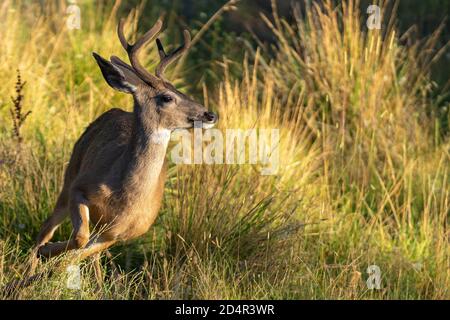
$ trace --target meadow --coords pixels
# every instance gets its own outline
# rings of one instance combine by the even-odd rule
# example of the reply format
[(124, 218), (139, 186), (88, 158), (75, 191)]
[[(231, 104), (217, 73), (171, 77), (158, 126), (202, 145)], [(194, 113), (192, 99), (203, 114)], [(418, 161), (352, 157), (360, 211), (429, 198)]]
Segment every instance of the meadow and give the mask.
[[(295, 13), (292, 22), (278, 15), (275, 0), (272, 14), (258, 17), (272, 32), (276, 42), (270, 45), (228, 35), (222, 40), (214, 31), (228, 11), (239, 10), (240, 1), (228, 1), (217, 16), (191, 27), (194, 39), (189, 56), (170, 69), (168, 76), (181, 91), (193, 96), (220, 115), (219, 128), (275, 128), (280, 130), (280, 165), (277, 175), (261, 175), (257, 165), (182, 165), (171, 163), (160, 215), (151, 230), (140, 239), (113, 247), (110, 256), (102, 255), (105, 280), (101, 288), (97, 287), (91, 261), (81, 263), (81, 290), (66, 287), (67, 272), (58, 272), (16, 292), (13, 297), (23, 299), (450, 299), (450, 275), (449, 218), (450, 208), (449, 87), (439, 87), (431, 78), (432, 65), (448, 52), (447, 44), (438, 48), (439, 34), (445, 25), (423, 40), (398, 31), (395, 11), (384, 15), (381, 30), (366, 28), (367, 14), (360, 10), (358, 0), (346, 0), (337, 5), (332, 1), (319, 1)], [(89, 123), (112, 106), (132, 110), (132, 98), (108, 88), (91, 54), (93, 50), (107, 57), (114, 54), (127, 61), (116, 35), (117, 21), (122, 15), (122, 1), (80, 1), (81, 29), (71, 30), (66, 27), (66, 1), (5, 1), (0, 2), (0, 77), (2, 81), (0, 88), (0, 287), (23, 276), (34, 240), (42, 223), (52, 210), (63, 182), (63, 177), (74, 143)], [(126, 13), (128, 35), (144, 31), (141, 21), (154, 21), (159, 14), (156, 0), (153, 14), (143, 17), (141, 4)], [(166, 13), (167, 33), (163, 34), (164, 43), (180, 43), (182, 26), (177, 23), (176, 12)], [(40, 263), (37, 271), (47, 274), (54, 268), (63, 270), (69, 259), (63, 257)], [(373, 265), (380, 268), (381, 288), (372, 290), (367, 287), (368, 267)], [(141, 56), (147, 68), (153, 69), (158, 60), (156, 45), (148, 45)], [(69, 219), (55, 234), (57, 240), (67, 239), (72, 232)], [(221, 43), (231, 53), (206, 61)], [(237, 46), (246, 49), (238, 54), (231, 54)], [(207, 42), (212, 52), (201, 52)], [(0, 291), (0, 298), (11, 298)]]

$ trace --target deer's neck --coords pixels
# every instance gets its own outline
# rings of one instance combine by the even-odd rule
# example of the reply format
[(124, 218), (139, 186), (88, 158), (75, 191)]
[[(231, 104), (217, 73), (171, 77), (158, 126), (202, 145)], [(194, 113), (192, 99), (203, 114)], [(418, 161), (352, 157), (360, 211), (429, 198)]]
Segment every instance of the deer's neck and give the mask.
[(170, 131), (166, 129), (160, 129), (158, 126), (157, 116), (152, 109), (151, 113), (142, 109), (137, 105), (134, 106), (134, 119), (132, 136), (125, 159), (126, 162), (125, 183), (124, 187), (129, 191), (133, 191), (137, 193), (145, 193), (147, 196), (158, 187), (159, 178), (164, 164), (168, 143), (170, 139)]

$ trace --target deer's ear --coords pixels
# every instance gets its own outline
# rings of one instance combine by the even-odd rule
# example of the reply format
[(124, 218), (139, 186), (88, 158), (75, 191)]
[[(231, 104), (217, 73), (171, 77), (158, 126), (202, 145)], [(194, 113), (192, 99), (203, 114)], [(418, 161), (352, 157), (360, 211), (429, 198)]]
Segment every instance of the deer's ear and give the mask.
[(103, 58), (99, 55), (93, 51), (93, 55), (96, 60), (107, 83), (113, 88), (119, 91), (127, 93), (134, 93), (139, 85), (144, 83), (135, 73), (132, 68), (125, 64), (117, 64), (109, 61)]

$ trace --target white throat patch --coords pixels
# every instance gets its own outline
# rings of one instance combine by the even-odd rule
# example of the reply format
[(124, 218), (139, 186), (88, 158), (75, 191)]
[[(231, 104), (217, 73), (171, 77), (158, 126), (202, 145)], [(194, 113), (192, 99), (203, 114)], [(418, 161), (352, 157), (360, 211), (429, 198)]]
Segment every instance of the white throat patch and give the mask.
[(210, 124), (206, 123), (202, 123), (202, 128), (205, 129), (209, 129), (214, 127), (215, 125), (215, 123)]
[(156, 144), (165, 145), (167, 145), (170, 139), (171, 135), (171, 131), (168, 129), (159, 129), (151, 134), (151, 141)]

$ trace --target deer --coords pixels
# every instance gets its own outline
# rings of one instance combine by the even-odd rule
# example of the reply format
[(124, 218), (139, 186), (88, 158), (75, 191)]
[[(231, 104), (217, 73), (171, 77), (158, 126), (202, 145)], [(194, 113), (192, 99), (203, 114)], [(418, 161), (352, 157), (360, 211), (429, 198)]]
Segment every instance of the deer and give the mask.
[[(132, 113), (114, 107), (101, 115), (89, 125), (74, 145), (70, 160), (65, 171), (63, 187), (57, 199), (53, 212), (43, 224), (37, 237), (35, 248), (36, 258), (52, 258), (69, 251), (75, 251), (80, 259), (97, 256), (117, 242), (132, 240), (146, 233), (154, 223), (161, 205), (166, 177), (167, 160), (166, 155), (171, 132), (177, 129), (189, 129), (199, 122), (203, 128), (210, 128), (216, 124), (218, 116), (176, 89), (164, 76), (165, 69), (172, 63), (186, 53), (190, 46), (191, 40), (190, 33), (184, 29), (184, 43), (171, 53), (166, 53), (158, 36), (163, 25), (161, 16), (150, 30), (133, 44), (128, 43), (124, 34), (124, 19), (120, 20), (117, 29), (118, 39), (128, 55), (130, 65), (116, 56), (111, 56), (109, 61), (96, 53), (92, 53), (106, 82), (114, 89), (132, 95), (134, 103)], [(139, 63), (138, 54), (146, 43), (152, 42), (155, 38), (160, 59), (153, 75)], [(68, 241), (50, 242), (57, 228), (69, 214), (72, 223), (73, 231)], [(97, 232), (90, 234), (90, 223)]]

